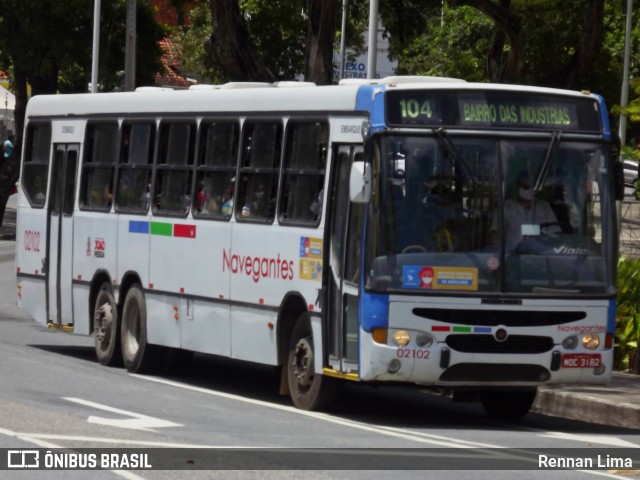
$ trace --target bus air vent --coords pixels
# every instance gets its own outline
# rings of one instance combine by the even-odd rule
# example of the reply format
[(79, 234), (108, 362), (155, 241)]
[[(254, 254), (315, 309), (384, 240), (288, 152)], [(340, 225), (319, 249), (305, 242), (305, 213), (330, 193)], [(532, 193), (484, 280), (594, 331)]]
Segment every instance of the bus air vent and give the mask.
[(537, 382), (548, 381), (551, 376), (550, 372), (545, 368), (539, 365), (521, 364), (494, 364), (472, 363), (460, 363), (452, 366), (442, 373), (439, 380), (445, 382)]
[(548, 337), (524, 335), (509, 335), (506, 340), (498, 342), (492, 335), (464, 334), (453, 334), (446, 337), (446, 344), (453, 350), (466, 353), (484, 353), (507, 354), (534, 354), (543, 353), (552, 350), (554, 345), (552, 337)]

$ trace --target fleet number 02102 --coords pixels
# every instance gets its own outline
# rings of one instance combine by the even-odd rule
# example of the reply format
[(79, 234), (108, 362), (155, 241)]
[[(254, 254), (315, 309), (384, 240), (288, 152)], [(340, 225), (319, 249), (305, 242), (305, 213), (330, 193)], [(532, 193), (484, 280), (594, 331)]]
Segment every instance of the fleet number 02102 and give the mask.
[(415, 349), (405, 348), (401, 348), (397, 350), (397, 357), (400, 358), (407, 359), (411, 358), (413, 359), (428, 360), (430, 357), (430, 350)]

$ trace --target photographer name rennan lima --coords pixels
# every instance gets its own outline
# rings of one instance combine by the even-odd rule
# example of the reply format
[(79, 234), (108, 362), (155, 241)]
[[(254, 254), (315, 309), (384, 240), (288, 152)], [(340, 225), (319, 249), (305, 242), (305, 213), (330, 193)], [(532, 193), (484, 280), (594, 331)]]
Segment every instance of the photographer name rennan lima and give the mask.
[(544, 455), (538, 455), (538, 468), (577, 469), (602, 468), (612, 469), (619, 468), (633, 468), (633, 463), (632, 458), (628, 457), (615, 457), (608, 455), (597, 455), (597, 457), (559, 457)]

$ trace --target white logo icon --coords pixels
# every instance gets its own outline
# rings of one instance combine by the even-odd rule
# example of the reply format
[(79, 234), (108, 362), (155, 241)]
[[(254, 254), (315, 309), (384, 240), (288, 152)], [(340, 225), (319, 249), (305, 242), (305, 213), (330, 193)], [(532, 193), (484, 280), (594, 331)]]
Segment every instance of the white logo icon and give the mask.
[(7, 455), (7, 467), (11, 469), (12, 468), (39, 468), (39, 450), (8, 450)]

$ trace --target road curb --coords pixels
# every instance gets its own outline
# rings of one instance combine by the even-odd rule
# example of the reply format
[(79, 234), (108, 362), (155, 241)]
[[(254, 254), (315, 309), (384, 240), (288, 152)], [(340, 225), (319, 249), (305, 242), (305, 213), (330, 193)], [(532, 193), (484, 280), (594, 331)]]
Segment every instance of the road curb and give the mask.
[(543, 414), (604, 425), (627, 428), (640, 429), (640, 405), (634, 403), (614, 402), (610, 401), (606, 398), (599, 397), (588, 393), (565, 388), (561, 391), (553, 389), (539, 389), (532, 411)]

